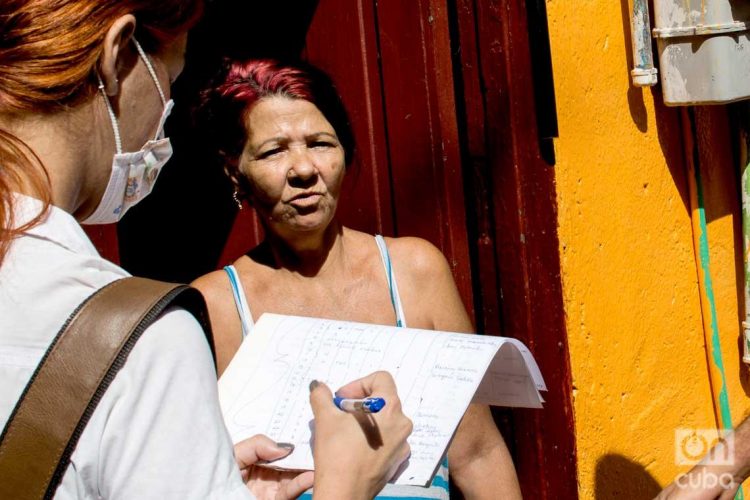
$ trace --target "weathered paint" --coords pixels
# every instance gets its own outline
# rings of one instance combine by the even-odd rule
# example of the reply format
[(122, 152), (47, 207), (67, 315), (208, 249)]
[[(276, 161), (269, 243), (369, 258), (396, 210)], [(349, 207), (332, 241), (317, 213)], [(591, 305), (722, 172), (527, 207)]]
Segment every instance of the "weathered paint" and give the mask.
[[(698, 257), (694, 249), (689, 194), (679, 111), (662, 105), (659, 87), (645, 91), (629, 86), (631, 4), (615, 2), (578, 2), (547, 0), (560, 133), (556, 143), (556, 174), (562, 280), (571, 359), (580, 498), (646, 498), (687, 468), (675, 462), (675, 431), (679, 428), (715, 429), (698, 282)], [(706, 233), (715, 306), (714, 324), (722, 350), (728, 403), (735, 425), (750, 407), (741, 379), (748, 376), (740, 360), (738, 297), (742, 289), (739, 191), (729, 143), (717, 144), (717, 137), (731, 137), (722, 110), (701, 110), (696, 116), (698, 127), (699, 166), (704, 190)]]
[(743, 99), (750, 95), (750, 67), (746, 54), (750, 48), (750, 41), (746, 33), (748, 26), (736, 3), (722, 1), (704, 2), (688, 2), (681, 0), (661, 0), (653, 3), (655, 27), (653, 32), (656, 38), (660, 62), (659, 67), (665, 100), (672, 105), (727, 103)]
[(643, 69), (649, 69), (653, 68), (653, 55), (651, 47), (650, 18), (648, 8), (648, 2), (645, 0), (634, 0), (632, 19), (633, 24), (632, 29), (633, 38), (634, 56), (636, 63), (636, 68)]
[(651, 86), (655, 85), (658, 80), (658, 70), (654, 68), (650, 26), (650, 21), (648, 4), (647, 0), (634, 0), (631, 22), (631, 31), (633, 50), (634, 67), (631, 72), (633, 84), (638, 87)]

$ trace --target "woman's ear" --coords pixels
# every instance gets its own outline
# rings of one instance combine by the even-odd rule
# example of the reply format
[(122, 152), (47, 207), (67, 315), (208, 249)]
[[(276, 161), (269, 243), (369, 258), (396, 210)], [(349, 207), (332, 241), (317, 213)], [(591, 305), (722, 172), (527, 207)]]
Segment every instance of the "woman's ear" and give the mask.
[(235, 201), (237, 201), (237, 199), (246, 201), (248, 204), (252, 205), (249, 195), (249, 190), (247, 180), (239, 170), (238, 166), (235, 166), (232, 161), (225, 157), (225, 161), (224, 172), (233, 184)]
[(236, 191), (242, 193), (242, 184), (240, 178), (241, 175), (237, 166), (233, 164), (228, 158), (224, 157), (225, 163), (224, 168), (224, 172), (230, 180), (233, 186)]
[(130, 42), (135, 30), (136, 24), (136, 18), (131, 14), (127, 14), (118, 18), (110, 27), (105, 36), (100, 65), (100, 75), (104, 84), (104, 89), (107, 95), (113, 96), (118, 94), (120, 90), (119, 79), (120, 70), (123, 64), (123, 52)]

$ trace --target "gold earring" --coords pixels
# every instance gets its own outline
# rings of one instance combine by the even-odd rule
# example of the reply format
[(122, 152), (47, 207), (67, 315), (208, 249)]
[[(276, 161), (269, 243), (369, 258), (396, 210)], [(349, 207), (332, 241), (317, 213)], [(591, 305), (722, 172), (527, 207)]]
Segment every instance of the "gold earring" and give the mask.
[(243, 210), (243, 204), (239, 196), (239, 192), (237, 188), (235, 188), (232, 195), (233, 199), (239, 210)]

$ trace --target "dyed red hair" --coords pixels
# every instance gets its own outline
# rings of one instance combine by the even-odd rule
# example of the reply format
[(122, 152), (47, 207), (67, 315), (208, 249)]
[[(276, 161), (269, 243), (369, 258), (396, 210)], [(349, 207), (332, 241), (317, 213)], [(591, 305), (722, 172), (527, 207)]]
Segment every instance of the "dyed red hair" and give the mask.
[[(115, 20), (126, 14), (133, 14), (137, 20), (136, 37), (148, 52), (158, 52), (161, 47), (186, 31), (199, 18), (203, 0), (3, 0), (0, 4), (0, 113), (10, 116), (61, 112), (92, 97), (97, 90), (96, 69), (101, 53), (104, 37)], [(44, 216), (51, 201), (49, 179), (43, 165), (25, 144), (7, 131), (0, 130), (0, 264), (13, 238), (39, 222)], [(14, 228), (12, 201), (12, 192), (23, 186), (44, 202), (45, 210), (23, 227)]]
[(227, 168), (235, 171), (247, 137), (246, 119), (255, 104), (264, 98), (278, 96), (309, 101), (317, 107), (333, 127), (345, 152), (345, 161), (348, 166), (353, 159), (355, 148), (354, 135), (344, 105), (329, 76), (319, 69), (304, 62), (285, 63), (269, 59), (255, 59), (251, 60), (227, 62), (223, 71), (211, 87), (202, 92), (197, 117), (202, 128), (215, 150), (225, 159)]

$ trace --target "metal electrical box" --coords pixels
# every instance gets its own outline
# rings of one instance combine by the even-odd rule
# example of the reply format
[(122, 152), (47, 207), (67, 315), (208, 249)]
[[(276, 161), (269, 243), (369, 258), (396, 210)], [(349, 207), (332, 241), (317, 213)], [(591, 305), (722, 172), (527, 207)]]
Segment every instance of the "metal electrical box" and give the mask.
[(750, 0), (654, 0), (655, 26), (652, 34), (657, 40), (660, 69), (664, 100), (667, 105), (719, 104), (750, 98), (750, 40), (748, 36), (750, 27)]

